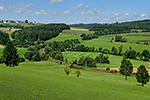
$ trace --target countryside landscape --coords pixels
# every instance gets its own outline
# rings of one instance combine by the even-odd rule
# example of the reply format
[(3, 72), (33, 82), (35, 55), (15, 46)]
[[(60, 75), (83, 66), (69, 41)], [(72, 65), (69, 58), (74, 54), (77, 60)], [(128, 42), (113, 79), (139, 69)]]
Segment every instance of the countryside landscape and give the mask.
[[(150, 74), (150, 22), (149, 15), (143, 14), (145, 13), (144, 8), (139, 10), (143, 11), (141, 15), (136, 12), (134, 14), (126, 13), (126, 10), (119, 6), (121, 11), (125, 12), (125, 17), (118, 13), (105, 14), (103, 13), (104, 7), (106, 12), (111, 9), (115, 11), (119, 11), (118, 6), (113, 8), (109, 8), (106, 1), (101, 2), (96, 0), (94, 1), (101, 3), (99, 7), (95, 7), (97, 4), (89, 1), (79, 4), (78, 0), (71, 3), (66, 4), (67, 0), (49, 0), (50, 2), (46, 5), (51, 7), (51, 9), (46, 10), (41, 10), (35, 5), (40, 3), (30, 3), (22, 1), (24, 3), (18, 3), (14, 6), (4, 6), (5, 0), (0, 1), (3, 5), (0, 4), (0, 27), (0, 100), (122, 100), (150, 100), (150, 82), (149, 84)], [(67, 5), (71, 4), (72, 7), (69, 6), (65, 12), (60, 12), (66, 7), (59, 9), (58, 4)], [(11, 12), (10, 16), (4, 17), (7, 12)], [(44, 9), (43, 2), (41, 2), (41, 7)], [(94, 10), (90, 10), (92, 6), (94, 5)], [(131, 10), (130, 6), (128, 4), (129, 10)], [(22, 16), (26, 16), (28, 18), (23, 18)], [(80, 14), (76, 13), (80, 10)], [(36, 17), (32, 14), (36, 13)], [(124, 4), (122, 7), (126, 4), (123, 0)], [(129, 21), (127, 17), (131, 18)], [(50, 23), (46, 20), (52, 21)], [(15, 3), (20, 1), (14, 1)], [(134, 5), (134, 2), (130, 3)], [(122, 4), (121, 2), (116, 4)], [(56, 11), (53, 11), (55, 7)], [(138, 18), (132, 18), (133, 16)], [(136, 7), (136, 5), (131, 6)]]

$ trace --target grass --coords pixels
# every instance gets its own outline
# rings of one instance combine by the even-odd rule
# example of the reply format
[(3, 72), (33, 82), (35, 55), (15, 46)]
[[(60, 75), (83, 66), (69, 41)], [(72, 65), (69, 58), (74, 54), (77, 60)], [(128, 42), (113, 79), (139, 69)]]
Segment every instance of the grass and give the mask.
[(81, 40), (82, 38), (79, 36), (83, 33), (88, 34), (92, 34), (93, 32), (88, 31), (90, 32), (84, 31), (80, 31), (68, 30), (64, 30), (63, 32), (59, 34), (60, 35), (55, 38), (53, 38), (47, 41), (47, 42), (58, 41), (63, 41), (69, 39), (77, 39)]
[[(97, 57), (95, 56), (97, 56), (101, 53), (93, 52), (74, 52), (66, 51), (68, 52), (63, 52), (63, 56), (69, 61), (77, 60), (81, 59), (79, 58), (83, 56), (88, 56), (94, 59)], [(121, 62), (123, 58), (121, 57), (123, 56), (116, 56), (108, 54), (104, 54), (104, 55), (109, 57), (110, 63), (111, 64), (97, 64), (97, 67), (100, 68), (107, 68), (107, 67), (111, 68), (115, 68), (120, 67)], [(139, 60), (134, 60), (130, 59), (130, 60), (134, 67), (136, 67), (136, 68), (143, 64), (144, 65), (147, 67), (148, 67), (148, 62), (146, 62)]]
[(121, 100), (119, 99), (128, 100), (149, 100), (150, 88), (150, 84), (148, 84), (144, 87), (137, 85), (137, 83), (135, 77), (128, 77), (128, 82), (129, 83), (125, 84), (125, 77), (121, 75), (110, 74), (104, 73), (95, 72), (80, 70), (82, 75), (80, 76), (82, 77), (77, 78), (75, 73), (76, 69), (72, 69), (72, 71), (70, 75), (68, 77), (65, 73), (62, 65), (49, 61), (43, 61), (41, 62), (28, 62), (22, 63), (17, 67), (11, 68), (6, 66), (2, 64), (0, 64), (0, 84), (1, 82), (0, 88), (1, 90), (0, 95), (0, 99), (5, 100), (11, 100), (9, 99), (18, 100), (34, 100), (32, 99), (39, 100), (73, 100), (94, 100), (92, 99), (99, 100), (97, 99), (106, 100)]
[(149, 47), (150, 49), (150, 45), (138, 44), (126, 42), (127, 43), (123, 43), (113, 42), (115, 41), (111, 42), (110, 43), (110, 39), (105, 37), (101, 37), (99, 38), (90, 40), (82, 42), (81, 44), (92, 47), (93, 46), (98, 49), (100, 47), (104, 48), (102, 49), (107, 49), (111, 50), (113, 46), (117, 48), (117, 50), (119, 46), (122, 45), (123, 45), (123, 52), (124, 52), (128, 49), (130, 48), (128, 47), (132, 47), (132, 49), (138, 52), (138, 51), (141, 52), (144, 50), (149, 50), (150, 51)]

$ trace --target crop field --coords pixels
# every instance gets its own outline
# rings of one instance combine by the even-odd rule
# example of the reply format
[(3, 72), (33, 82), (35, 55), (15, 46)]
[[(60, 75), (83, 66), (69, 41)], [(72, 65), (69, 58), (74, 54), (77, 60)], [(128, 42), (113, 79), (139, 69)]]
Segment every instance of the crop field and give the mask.
[(80, 70), (81, 72), (81, 77), (77, 78), (75, 73), (76, 69), (72, 69), (71, 73), (68, 77), (65, 73), (62, 65), (49, 61), (42, 61), (40, 62), (26, 62), (22, 63), (17, 67), (7, 67), (3, 64), (0, 64), (0, 84), (1, 82), (0, 89), (0, 99), (5, 100), (11, 100), (9, 99), (18, 100), (71, 100), (94, 100), (92, 99), (99, 100), (121, 100), (119, 99), (126, 100), (149, 100), (150, 88), (150, 84), (148, 84), (143, 87), (138, 83), (137, 82), (134, 76), (130, 77), (128, 77), (128, 82), (129, 83), (125, 84), (125, 77), (121, 75), (104, 73), (88, 71)]
[[(80, 57), (84, 56), (88, 56), (94, 59), (97, 57), (95, 56), (97, 56), (101, 53), (93, 52), (72, 52), (66, 51), (68, 52), (63, 52), (63, 56), (66, 58), (67, 58), (68, 61), (79, 60), (80, 58)], [(108, 56), (110, 61), (110, 64), (97, 64), (97, 67), (100, 68), (116, 68), (120, 67), (121, 63), (121, 62), (123, 58), (122, 56), (116, 56), (108, 54), (104, 54), (104, 56)], [(131, 60), (133, 59), (130, 60), (133, 65), (133, 67), (137, 68), (138, 67), (141, 65), (145, 65), (145, 67), (148, 67), (148, 62), (145, 62), (141, 60)]]

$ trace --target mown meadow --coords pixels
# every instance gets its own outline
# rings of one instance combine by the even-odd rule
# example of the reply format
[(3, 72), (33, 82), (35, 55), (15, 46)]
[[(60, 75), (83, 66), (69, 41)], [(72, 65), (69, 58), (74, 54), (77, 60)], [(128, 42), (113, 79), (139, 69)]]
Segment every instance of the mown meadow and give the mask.
[(57, 63), (55, 63), (51, 61), (43, 61), (39, 62), (26, 62), (22, 63), (17, 67), (11, 68), (13, 67), (7, 67), (3, 64), (0, 64), (0, 84), (1, 82), (0, 88), (1, 90), (0, 95), (0, 99), (5, 100), (11, 100), (9, 99), (18, 100), (39, 100), (37, 99), (44, 100), (86, 100), (84, 99), (91, 100), (95, 99), (98, 100), (109, 100), (107, 99), (116, 100), (121, 100), (119, 99), (128, 100), (149, 100), (150, 96), (149, 95), (150, 93), (149, 88), (150, 90), (150, 85), (148, 84), (143, 87), (138, 84), (134, 76), (130, 77), (128, 77), (128, 82), (126, 85), (125, 81), (125, 77), (121, 75), (104, 73), (90, 71), (80, 70), (81, 72), (81, 77), (76, 77), (75, 73), (76, 69), (72, 69), (71, 73), (68, 77), (65, 73), (63, 68), (64, 66)]

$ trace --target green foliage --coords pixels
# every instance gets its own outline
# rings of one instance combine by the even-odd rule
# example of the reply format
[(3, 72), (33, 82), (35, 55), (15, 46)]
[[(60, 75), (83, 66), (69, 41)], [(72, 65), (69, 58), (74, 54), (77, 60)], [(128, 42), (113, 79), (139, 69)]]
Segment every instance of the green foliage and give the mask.
[(130, 49), (126, 50), (124, 54), (126, 58), (135, 59), (137, 55), (136, 51), (132, 50), (130, 46)]
[(96, 61), (94, 59), (87, 56), (86, 57), (82, 56), (79, 61), (78, 64), (79, 65), (86, 67), (96, 67), (94, 68), (98, 67), (96, 65)]
[(3, 59), (4, 58), (0, 57), (0, 63), (4, 63)]
[(17, 50), (14, 45), (12, 41), (8, 41), (10, 42), (7, 42), (7, 44), (5, 48), (3, 49), (3, 53), (2, 57), (4, 62), (6, 65), (11, 67), (11, 66), (15, 67), (13, 66), (18, 66), (19, 62), (19, 56), (17, 52)]
[(122, 74), (126, 76), (126, 83), (127, 81), (127, 76), (130, 76), (132, 74), (133, 70), (133, 66), (131, 62), (129, 61), (131, 60), (128, 60), (124, 57), (126, 56), (123, 56), (123, 60), (121, 61), (120, 72)]
[(123, 39), (121, 35), (116, 35), (115, 38), (115, 42), (127, 42), (127, 39), (124, 37)]
[(110, 70), (109, 66), (108, 68), (107, 66), (106, 70)]
[(122, 50), (123, 46), (121, 45), (122, 46), (118, 47), (119, 50), (118, 55), (122, 55)]
[(59, 51), (53, 51), (49, 54), (50, 58), (52, 55), (52, 59), (53, 57), (54, 59), (63, 61), (64, 59), (64, 58), (61, 52)]
[(150, 54), (148, 50), (143, 50), (142, 54), (140, 55), (144, 56), (144, 61), (148, 61), (150, 57)]
[(20, 57), (19, 60), (19, 62), (25, 62), (25, 61), (24, 57)]
[(44, 61), (48, 60), (49, 56), (45, 54), (41, 55), (40, 56), (41, 60), (45, 60)]
[(74, 73), (77, 74), (77, 77), (81, 76), (81, 72), (79, 70)]
[(36, 53), (33, 57), (32, 55), (32, 60), (35, 61), (41, 61), (40, 54), (41, 53), (37, 52)]
[(74, 65), (72, 64), (68, 67), (73, 68), (74, 68)]
[(136, 75), (137, 82), (142, 83), (142, 85), (143, 87), (145, 83), (146, 85), (148, 81), (149, 83), (149, 74), (144, 65), (140, 65), (140, 67), (139, 67), (137, 72)]
[(0, 44), (5, 45), (6, 45), (6, 44), (9, 40), (10, 42), (9, 35), (8, 33), (4, 33), (0, 31)]
[(48, 54), (52, 52), (53, 50), (51, 47), (47, 46), (46, 46), (44, 51), (46, 55), (47, 54)]
[(11, 35), (13, 39), (24, 41), (26, 40), (31, 41), (44, 40), (48, 40), (59, 35), (62, 30), (66, 29), (70, 29), (70, 27), (68, 25), (64, 24), (44, 24), (46, 25), (41, 25), (29, 27), (23, 28), (22, 30), (14, 31)]
[(69, 75), (71, 71), (72, 70), (68, 67), (64, 67), (64, 72), (65, 70), (66, 75)]
[(111, 62), (107, 59), (109, 58), (107, 57), (102, 54), (101, 54), (95, 58), (96, 62), (99, 63), (105, 63), (109, 64)]

